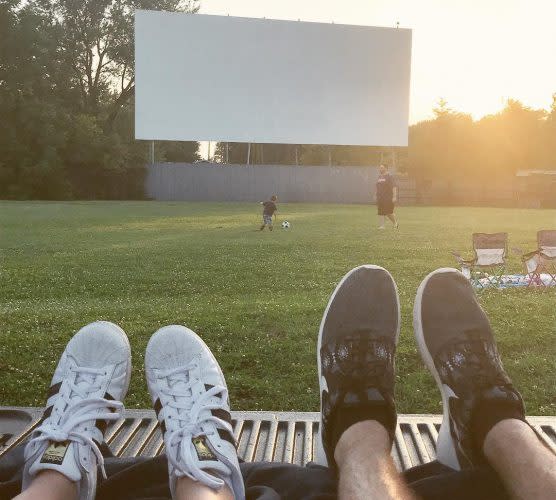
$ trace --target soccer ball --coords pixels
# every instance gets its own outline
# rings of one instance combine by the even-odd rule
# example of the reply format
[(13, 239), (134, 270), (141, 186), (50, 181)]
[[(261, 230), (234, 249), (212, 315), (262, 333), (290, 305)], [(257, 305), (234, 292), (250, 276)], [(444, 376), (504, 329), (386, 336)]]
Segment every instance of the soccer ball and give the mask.
[(283, 221), (281, 225), (282, 228), (285, 229), (289, 229), (290, 227), (290, 223), (287, 221)]

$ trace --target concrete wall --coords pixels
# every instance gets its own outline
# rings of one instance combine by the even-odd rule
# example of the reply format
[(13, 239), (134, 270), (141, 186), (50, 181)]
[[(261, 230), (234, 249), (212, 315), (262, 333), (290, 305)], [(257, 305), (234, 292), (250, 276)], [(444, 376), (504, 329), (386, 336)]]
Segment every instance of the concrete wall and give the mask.
[(277, 194), (281, 202), (365, 203), (373, 201), (376, 181), (378, 174), (376, 167), (361, 166), (356, 167), (259, 165), (237, 165), (202, 163), (191, 164), (183, 163), (156, 163), (147, 167), (146, 196), (158, 200), (217, 201), (257, 201), (265, 199), (273, 194)]

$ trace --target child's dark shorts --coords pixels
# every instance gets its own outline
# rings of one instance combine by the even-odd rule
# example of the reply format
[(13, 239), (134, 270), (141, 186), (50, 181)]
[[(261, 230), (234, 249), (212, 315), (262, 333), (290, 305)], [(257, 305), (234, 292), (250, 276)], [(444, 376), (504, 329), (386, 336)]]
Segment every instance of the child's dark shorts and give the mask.
[(272, 216), (270, 215), (263, 214), (263, 224), (266, 225), (272, 225)]

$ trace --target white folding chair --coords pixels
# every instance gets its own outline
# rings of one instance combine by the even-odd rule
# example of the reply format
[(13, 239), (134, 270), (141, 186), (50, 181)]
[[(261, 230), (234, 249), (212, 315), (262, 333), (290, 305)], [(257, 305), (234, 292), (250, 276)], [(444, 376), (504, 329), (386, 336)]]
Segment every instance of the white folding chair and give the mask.
[(475, 287), (480, 288), (486, 288), (492, 286), (499, 286), (505, 272), (508, 243), (508, 234), (504, 232), (499, 233), (473, 233), (472, 238), (473, 249), (475, 254), (474, 258), (466, 260), (458, 252), (452, 252), (460, 264), (464, 275), (468, 278)]
[(537, 232), (537, 249), (531, 252), (522, 255), (522, 261), (524, 265), (528, 282), (527, 286), (545, 286), (547, 287), (556, 285), (556, 230), (541, 230)]

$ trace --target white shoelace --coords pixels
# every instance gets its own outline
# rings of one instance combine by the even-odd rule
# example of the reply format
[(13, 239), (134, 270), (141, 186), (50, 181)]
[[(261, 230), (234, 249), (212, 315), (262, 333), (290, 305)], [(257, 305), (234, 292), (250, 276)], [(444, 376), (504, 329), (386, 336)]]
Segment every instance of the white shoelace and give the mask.
[[(75, 383), (71, 381), (64, 381), (53, 408), (51, 415), (36, 431), (40, 435), (30, 440), (29, 444), (50, 441), (58, 442), (69, 441), (84, 445), (88, 443), (96, 457), (104, 478), (106, 479), (103, 456), (98, 446), (93, 439), (82, 430), (75, 430), (79, 425), (90, 420), (95, 426), (95, 420), (117, 420), (124, 406), (122, 402), (100, 398), (90, 398), (89, 394), (101, 389), (101, 384), (93, 382), (107, 373), (102, 369), (71, 367), (69, 370), (77, 374)], [(62, 400), (65, 404), (65, 409), (61, 411), (59, 406)], [(31, 445), (25, 450), (31, 450)], [(109, 411), (112, 408), (114, 412)]]
[[(192, 439), (202, 434), (210, 437), (215, 431), (207, 432), (201, 428), (204, 423), (213, 422), (215, 426), (233, 433), (232, 426), (227, 422), (212, 415), (200, 415), (204, 411), (223, 409), (228, 411), (225, 405), (228, 397), (228, 390), (223, 386), (214, 386), (195, 399), (191, 396), (195, 380), (190, 380), (190, 372), (196, 365), (186, 366), (159, 372), (157, 379), (167, 379), (169, 389), (161, 389), (161, 394), (168, 397), (163, 405), (165, 421), (168, 429), (166, 439), (167, 453), (168, 459), (175, 468), (182, 473), (194, 478), (214, 489), (218, 489), (225, 484), (222, 479), (206, 472), (198, 464), (198, 460), (192, 448)], [(219, 460), (217, 462), (211, 461), (207, 466), (210, 470), (227, 476), (231, 475), (230, 468)], [(179, 451), (174, 451), (175, 447), (179, 447)], [(221, 397), (212, 400), (216, 395)]]

